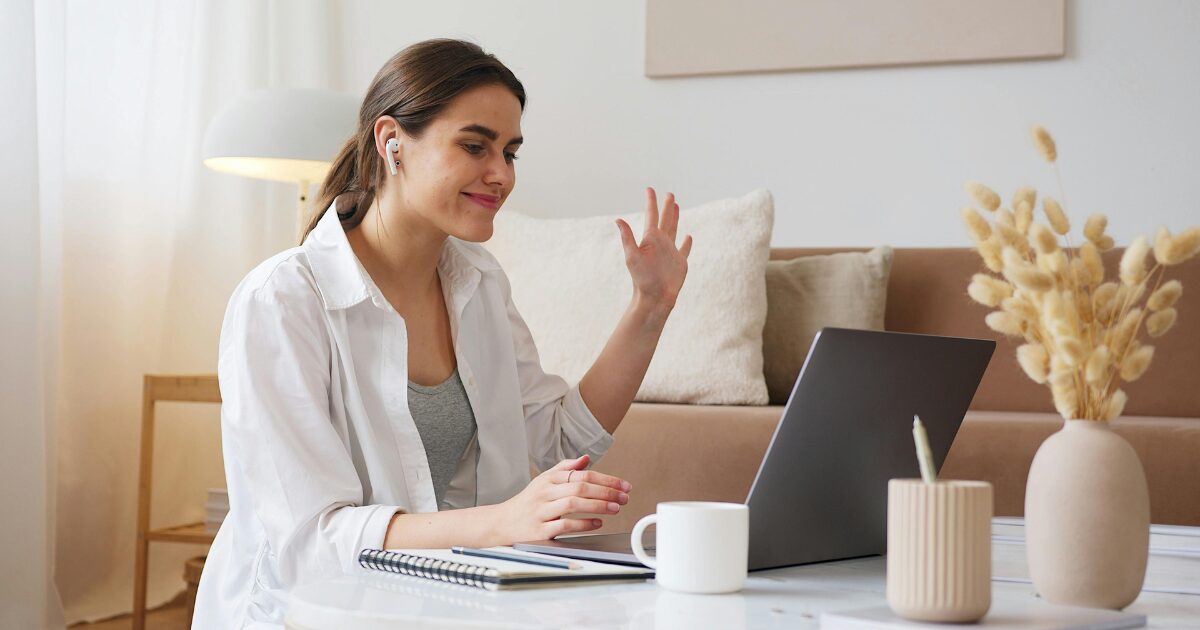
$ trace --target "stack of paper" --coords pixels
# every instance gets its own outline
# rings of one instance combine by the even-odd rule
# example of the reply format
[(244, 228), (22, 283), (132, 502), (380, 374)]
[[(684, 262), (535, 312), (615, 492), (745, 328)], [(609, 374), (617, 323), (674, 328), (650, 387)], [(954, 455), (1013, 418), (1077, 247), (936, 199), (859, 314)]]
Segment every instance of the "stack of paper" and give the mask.
[(223, 488), (210, 488), (208, 491), (208, 499), (206, 505), (206, 509), (205, 530), (211, 533), (215, 533), (219, 528), (229, 510), (228, 491)]

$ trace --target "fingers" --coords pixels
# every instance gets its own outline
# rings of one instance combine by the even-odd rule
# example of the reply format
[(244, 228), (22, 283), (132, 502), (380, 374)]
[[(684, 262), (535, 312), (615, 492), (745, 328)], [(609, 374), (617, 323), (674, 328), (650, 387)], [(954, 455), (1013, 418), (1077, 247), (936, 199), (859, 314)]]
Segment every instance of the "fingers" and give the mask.
[(589, 470), (580, 470), (571, 474), (570, 471), (554, 473), (555, 478), (551, 479), (557, 484), (573, 484), (579, 482), (595, 485), (603, 486), (624, 492), (628, 492), (633, 488), (629, 482), (613, 476)]
[(574, 496), (616, 503), (623, 506), (629, 502), (629, 495), (621, 490), (612, 487), (573, 480), (571, 483), (555, 484), (548, 496), (554, 500)]
[(652, 187), (647, 187), (647, 212), (644, 230), (644, 234), (648, 232), (653, 228), (658, 227), (659, 221), (659, 216), (656, 192)]
[[(562, 471), (579, 470), (586, 467), (589, 462), (589, 455), (585, 454), (575, 459), (564, 459), (555, 465), (547, 471)], [(565, 477), (566, 473), (564, 473), (560, 476)]]
[(585, 515), (589, 514), (608, 515), (615, 514), (620, 511), (620, 503), (596, 499), (589, 499), (576, 496), (567, 496), (544, 504), (542, 518), (548, 521), (571, 514), (580, 514)]
[(603, 524), (602, 519), (596, 519), (586, 518), (582, 519), (572, 518), (563, 518), (547, 524), (549, 531), (547, 538), (553, 538), (559, 535), (591, 531), (601, 528)]
[(673, 193), (669, 193), (664, 203), (661, 229), (666, 233), (672, 243), (675, 242), (679, 218), (679, 207), (676, 201)]
[(620, 233), (621, 242), (627, 259), (632, 257), (636, 254), (637, 248), (635, 237), (630, 226), (622, 219), (615, 220)]
[(686, 259), (690, 253), (693, 244), (693, 240), (691, 235), (687, 235), (684, 240), (679, 250)]

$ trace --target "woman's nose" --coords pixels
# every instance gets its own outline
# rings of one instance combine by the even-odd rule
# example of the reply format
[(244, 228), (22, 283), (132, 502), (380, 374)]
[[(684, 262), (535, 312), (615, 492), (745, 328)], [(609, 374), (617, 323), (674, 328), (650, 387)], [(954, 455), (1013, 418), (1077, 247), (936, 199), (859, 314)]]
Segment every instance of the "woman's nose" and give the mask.
[(488, 160), (488, 167), (484, 175), (484, 183), (490, 186), (498, 186), (502, 187), (507, 191), (511, 189), (515, 179), (515, 174), (511, 164), (506, 161), (505, 156), (501, 155), (496, 158)]

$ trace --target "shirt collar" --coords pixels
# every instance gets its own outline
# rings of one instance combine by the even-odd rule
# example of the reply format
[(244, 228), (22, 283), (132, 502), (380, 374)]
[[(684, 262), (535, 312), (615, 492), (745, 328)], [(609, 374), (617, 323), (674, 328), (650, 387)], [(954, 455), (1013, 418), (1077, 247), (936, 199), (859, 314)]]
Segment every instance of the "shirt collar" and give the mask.
[[(304, 241), (302, 247), (306, 253), (326, 309), (335, 310), (348, 308), (368, 299), (381, 308), (391, 308), (373, 280), (361, 264), (350, 245), (337, 213), (335, 201), (326, 211), (316, 226)], [(475, 291), (482, 273), (500, 270), (495, 260), (478, 248), (453, 237), (447, 237), (437, 265), (444, 280), (449, 282), (449, 292), (460, 305)]]

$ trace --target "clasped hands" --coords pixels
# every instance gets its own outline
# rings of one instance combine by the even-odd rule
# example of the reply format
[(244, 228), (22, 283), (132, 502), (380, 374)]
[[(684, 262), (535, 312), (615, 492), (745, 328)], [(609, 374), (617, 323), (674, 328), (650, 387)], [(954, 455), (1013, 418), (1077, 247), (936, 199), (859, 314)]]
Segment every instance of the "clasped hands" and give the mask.
[(507, 545), (518, 542), (550, 539), (559, 535), (591, 531), (602, 527), (602, 519), (587, 517), (567, 517), (572, 514), (585, 515), (610, 515), (618, 513), (621, 506), (628, 503), (628, 494), (632, 487), (630, 483), (613, 476), (586, 469), (590, 460), (588, 454), (575, 459), (563, 460), (531, 481), (521, 493), (497, 506), (500, 511), (497, 521), (496, 544)]

